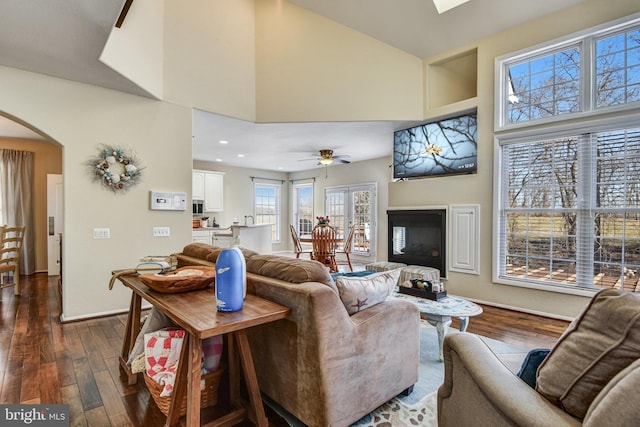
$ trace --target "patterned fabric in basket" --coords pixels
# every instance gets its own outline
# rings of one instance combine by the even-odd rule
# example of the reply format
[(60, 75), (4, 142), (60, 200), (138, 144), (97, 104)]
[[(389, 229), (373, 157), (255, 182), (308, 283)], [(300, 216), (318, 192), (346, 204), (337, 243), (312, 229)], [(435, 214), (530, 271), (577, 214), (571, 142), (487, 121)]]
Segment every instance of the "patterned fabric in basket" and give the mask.
[(203, 354), (202, 367), (202, 374), (204, 374), (215, 371), (219, 368), (223, 349), (223, 338), (222, 335), (211, 337), (202, 341), (202, 350)]
[(145, 342), (145, 364), (147, 373), (154, 381), (163, 386), (160, 396), (165, 397), (170, 396), (173, 388), (178, 364), (180, 357), (180, 352), (185, 334), (185, 330), (174, 329), (170, 330), (161, 330), (146, 334), (144, 338)]

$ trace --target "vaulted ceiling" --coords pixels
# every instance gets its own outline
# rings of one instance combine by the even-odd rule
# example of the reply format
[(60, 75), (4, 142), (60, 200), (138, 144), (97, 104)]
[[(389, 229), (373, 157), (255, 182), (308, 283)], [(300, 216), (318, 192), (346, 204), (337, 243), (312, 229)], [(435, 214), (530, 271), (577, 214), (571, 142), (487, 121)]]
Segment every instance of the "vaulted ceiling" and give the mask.
[[(124, 4), (124, 0), (3, 0), (0, 4), (0, 65), (21, 69), (143, 96), (149, 96), (146, 92), (99, 61), (100, 54)], [(431, 0), (288, 0), (292, 3), (333, 20), (418, 57), (425, 58), (464, 45), (532, 19), (557, 11), (587, 0), (471, 0), (440, 15)], [(210, 115), (211, 123), (202, 123), (203, 129), (224, 123), (226, 135), (251, 134), (251, 138), (239, 140), (234, 150), (238, 152), (254, 150), (258, 147), (268, 147), (273, 151), (286, 148), (295, 142), (305, 141), (304, 150), (310, 154), (322, 148), (334, 148), (326, 145), (326, 135), (340, 135), (340, 154), (368, 153), (368, 159), (391, 154), (390, 139), (372, 136), (403, 126), (399, 123), (385, 122), (372, 123), (312, 124), (308, 126), (282, 124), (272, 125), (254, 124)], [(40, 138), (38, 134), (31, 134), (22, 127), (0, 118), (0, 136)], [(295, 158), (281, 158), (283, 163), (273, 162), (273, 167), (291, 171), (315, 167), (315, 162), (302, 163), (298, 152)], [(212, 160), (220, 156), (219, 146), (217, 153), (199, 152), (196, 145), (193, 157)], [(356, 134), (368, 133), (373, 137), (365, 140), (369, 150), (362, 150), (363, 139)], [(218, 139), (217, 135), (208, 134), (209, 138)], [(254, 166), (240, 163), (248, 168)], [(364, 160), (363, 156), (353, 160)], [(261, 165), (266, 164), (263, 157)]]

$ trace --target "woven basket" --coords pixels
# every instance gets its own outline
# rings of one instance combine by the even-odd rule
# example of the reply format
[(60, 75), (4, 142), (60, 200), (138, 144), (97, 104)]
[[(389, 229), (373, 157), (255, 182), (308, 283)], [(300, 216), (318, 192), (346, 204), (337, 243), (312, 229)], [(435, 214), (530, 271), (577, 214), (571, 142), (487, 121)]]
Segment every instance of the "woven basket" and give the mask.
[[(218, 393), (219, 386), (223, 369), (222, 367), (201, 377), (205, 384), (204, 390), (201, 391), (201, 408), (205, 408), (213, 406), (217, 403)], [(163, 414), (167, 417), (171, 402), (171, 396), (164, 397), (160, 396), (163, 386), (152, 379), (144, 371), (144, 379), (148, 389), (156, 404)], [(187, 402), (185, 393), (178, 407), (179, 416), (183, 416), (186, 414)]]

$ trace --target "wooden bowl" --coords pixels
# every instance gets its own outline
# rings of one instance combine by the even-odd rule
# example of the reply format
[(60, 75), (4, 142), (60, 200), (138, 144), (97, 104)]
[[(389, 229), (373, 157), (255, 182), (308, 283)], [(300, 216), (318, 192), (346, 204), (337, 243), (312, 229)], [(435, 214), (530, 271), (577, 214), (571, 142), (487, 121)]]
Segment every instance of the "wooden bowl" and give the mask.
[(215, 280), (215, 267), (193, 266), (182, 267), (170, 272), (161, 274), (144, 274), (140, 275), (140, 279), (143, 283), (156, 292), (165, 293), (176, 293), (193, 291), (203, 289), (212, 284)]

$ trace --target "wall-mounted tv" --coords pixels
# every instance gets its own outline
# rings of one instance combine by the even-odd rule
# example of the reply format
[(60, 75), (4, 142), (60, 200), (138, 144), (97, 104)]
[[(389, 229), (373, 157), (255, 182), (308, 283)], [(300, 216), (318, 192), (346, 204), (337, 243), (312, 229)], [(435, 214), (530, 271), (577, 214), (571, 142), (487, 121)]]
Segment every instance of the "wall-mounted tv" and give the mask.
[(475, 173), (477, 169), (477, 111), (472, 111), (464, 114), (446, 118), (394, 132), (394, 167), (393, 174), (395, 179), (436, 176), (452, 174), (462, 174)]

